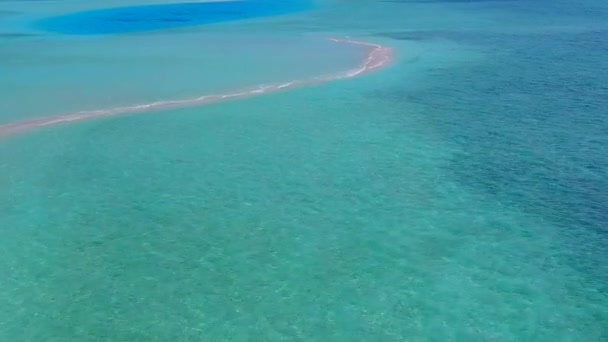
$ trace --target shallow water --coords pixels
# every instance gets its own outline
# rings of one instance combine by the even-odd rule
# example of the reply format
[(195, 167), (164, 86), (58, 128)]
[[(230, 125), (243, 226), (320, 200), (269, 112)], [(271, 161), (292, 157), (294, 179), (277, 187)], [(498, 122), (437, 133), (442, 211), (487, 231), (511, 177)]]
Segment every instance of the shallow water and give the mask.
[[(6, 14), (19, 4), (21, 19), (10, 13), (2, 44), (0, 68), (17, 76), (0, 79), (1, 115), (4, 122), (143, 99), (164, 98), (334, 71), (357, 64), (361, 52), (323, 45), (325, 36), (348, 36), (393, 47), (397, 58), (389, 69), (357, 78), (239, 101), (59, 126), (6, 139), (0, 143), (0, 272), (5, 275), (0, 282), (0, 336), (2, 340), (89, 341), (243, 340), (580, 341), (608, 340), (606, 226), (608, 104), (605, 5), (597, 2), (489, 1), (423, 1), (318, 2), (315, 10), (276, 17), (150, 33), (90, 38), (60, 36), (31, 30), (25, 23), (54, 6), (11, 2), (1, 4)], [(46, 74), (47, 89), (93, 94), (90, 101), (52, 101), (53, 95), (30, 102), (26, 86), (41, 87), (37, 82), (18, 83), (19, 76), (36, 66), (29, 79)], [(186, 62), (193, 41), (223, 41), (234, 65), (248, 61), (241, 73), (220, 65), (223, 50), (198, 50), (200, 57), (218, 64)], [(163, 69), (169, 75), (180, 70), (212, 74), (200, 84), (188, 77), (154, 81), (141, 75)], [(123, 88), (103, 68), (119, 67), (137, 87)], [(87, 70), (109, 85), (104, 89), (75, 70)], [(39, 46), (67, 46), (52, 57)], [(86, 10), (81, 3), (59, 2), (63, 9)], [(288, 61), (298, 61), (307, 70), (292, 70)], [(112, 94), (102, 103), (94, 94)], [(268, 60), (267, 56), (281, 53), (285, 58)], [(71, 69), (76, 59), (82, 62), (80, 69)]]

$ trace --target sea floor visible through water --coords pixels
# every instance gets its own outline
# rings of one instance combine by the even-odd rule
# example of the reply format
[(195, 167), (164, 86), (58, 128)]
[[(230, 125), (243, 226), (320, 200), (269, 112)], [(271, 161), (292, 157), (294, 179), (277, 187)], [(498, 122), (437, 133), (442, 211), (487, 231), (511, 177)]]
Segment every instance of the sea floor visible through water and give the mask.
[(327, 36), (379, 44), (393, 50), (392, 65), (356, 77), (208, 105), (81, 121), (13, 134), (0, 141), (0, 341), (190, 341), (197, 340), (425, 341), (608, 341), (608, 215), (607, 90), (608, 32), (606, 4), (594, 1), (369, 1), (365, 2), (319, 1), (305, 11), (212, 24), (106, 36), (69, 35), (47, 32), (29, 24), (44, 17), (120, 4), (90, 4), (65, 0), (49, 2), (7, 1), (0, 3), (0, 125), (70, 113), (184, 98), (341, 72), (359, 66), (367, 50), (326, 41)]

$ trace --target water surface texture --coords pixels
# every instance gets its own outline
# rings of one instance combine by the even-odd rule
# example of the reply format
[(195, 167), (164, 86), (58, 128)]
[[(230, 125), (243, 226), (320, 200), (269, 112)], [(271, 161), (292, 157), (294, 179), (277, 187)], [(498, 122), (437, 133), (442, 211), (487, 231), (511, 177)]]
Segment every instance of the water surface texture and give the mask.
[(0, 1), (0, 121), (5, 124), (69, 113), (233, 91), (247, 87), (331, 74), (357, 67), (367, 52), (355, 46), (333, 44), (327, 37), (350, 39), (391, 47), (395, 56), (391, 66), (363, 76), (209, 105), (98, 119), (25, 132), (0, 141), (0, 341), (487, 341), (608, 341), (608, 112), (608, 7), (601, 1), (433, 1), (316, 1), (314, 9), (244, 20), (107, 35), (64, 34), (35, 28), (37, 21), (87, 10), (156, 4), (161, 1), (92, 2), (58, 1)]

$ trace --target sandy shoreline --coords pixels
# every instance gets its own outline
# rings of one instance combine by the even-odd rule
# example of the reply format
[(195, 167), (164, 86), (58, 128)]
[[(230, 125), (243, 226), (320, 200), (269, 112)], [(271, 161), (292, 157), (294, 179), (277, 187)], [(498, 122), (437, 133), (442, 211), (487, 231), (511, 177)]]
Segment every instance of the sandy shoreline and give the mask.
[(340, 44), (347, 44), (365, 47), (368, 51), (366, 58), (359, 66), (336, 74), (320, 76), (305, 80), (297, 80), (278, 84), (262, 85), (231, 93), (212, 95), (204, 95), (199, 97), (181, 100), (174, 100), (160, 101), (144, 104), (112, 108), (108, 109), (85, 111), (23, 121), (0, 125), (0, 138), (49, 126), (99, 118), (114, 116), (149, 112), (153, 111), (209, 104), (228, 100), (245, 98), (253, 96), (306, 86), (355, 77), (365, 73), (370, 72), (388, 65), (392, 59), (392, 49), (380, 45), (347, 39), (328, 38), (330, 40)]

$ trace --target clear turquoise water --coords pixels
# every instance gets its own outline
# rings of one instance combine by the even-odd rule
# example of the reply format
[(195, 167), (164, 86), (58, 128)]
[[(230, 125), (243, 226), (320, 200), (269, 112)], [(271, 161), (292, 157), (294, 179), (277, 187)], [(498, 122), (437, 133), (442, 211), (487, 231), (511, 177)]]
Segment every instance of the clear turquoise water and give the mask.
[[(336, 48), (325, 54), (334, 60), (308, 58), (307, 69), (295, 74), (287, 61), (307, 50), (312, 57), (331, 47), (317, 42), (327, 35), (349, 36), (394, 47), (397, 59), (391, 68), (359, 78), (230, 103), (80, 123), (16, 136), (0, 143), (0, 309), (0, 340), (13, 341), (319, 340), (424, 341), (604, 341), (608, 339), (607, 172), (608, 27), (604, 22), (608, 9), (600, 2), (486, 1), (321, 2), (316, 10), (285, 16), (163, 32), (102, 38), (68, 38), (29, 30), (24, 24), (59, 5), (6, 2), (0, 53), (12, 57), (0, 59), (0, 112), (3, 122), (102, 104), (93, 94), (90, 100), (67, 98), (45, 112), (45, 102), (33, 105), (25, 83), (12, 83), (36, 65), (40, 73), (55, 73), (44, 82), (61, 85), (61, 91), (94, 94), (104, 89), (69, 68), (76, 59), (100, 81), (116, 86), (103, 64), (131, 72), (126, 60), (138, 60), (141, 73), (179, 68), (211, 75), (203, 82), (184, 78), (183, 94), (337, 70), (356, 63), (357, 51)], [(225, 46), (253, 67), (226, 80), (212, 62), (222, 62), (220, 49), (188, 62), (172, 63), (170, 57), (188, 61), (188, 42), (219, 40), (226, 36)], [(178, 96), (179, 77), (165, 82), (144, 79), (135, 92), (106, 90), (107, 102)], [(259, 44), (276, 54), (291, 45), (283, 59), (268, 60), (254, 51)], [(36, 48), (55, 44), (70, 46), (51, 57)], [(163, 43), (174, 41), (179, 53), (163, 53)], [(33, 72), (27, 85), (40, 87)], [(295, 36), (303, 45), (285, 43)], [(65, 8), (83, 6), (64, 1)], [(151, 46), (143, 53), (134, 46)]]

